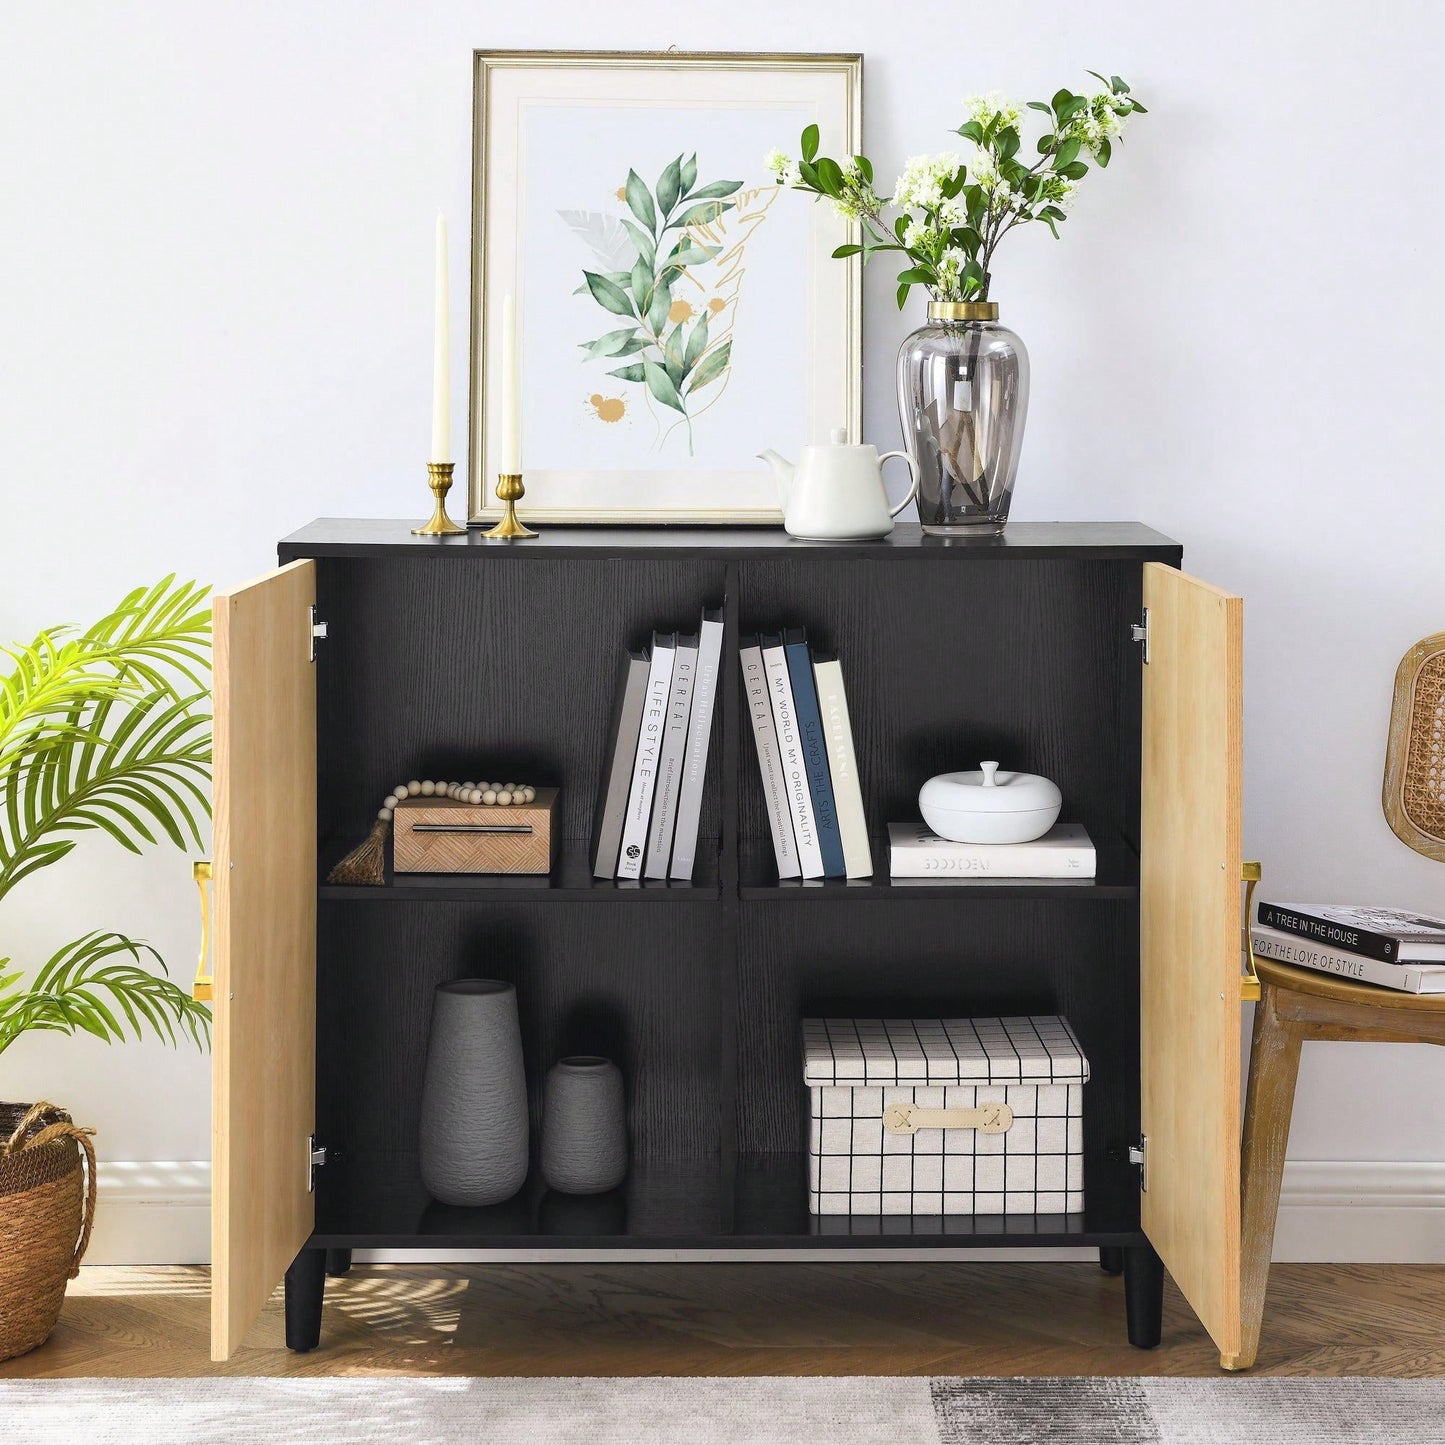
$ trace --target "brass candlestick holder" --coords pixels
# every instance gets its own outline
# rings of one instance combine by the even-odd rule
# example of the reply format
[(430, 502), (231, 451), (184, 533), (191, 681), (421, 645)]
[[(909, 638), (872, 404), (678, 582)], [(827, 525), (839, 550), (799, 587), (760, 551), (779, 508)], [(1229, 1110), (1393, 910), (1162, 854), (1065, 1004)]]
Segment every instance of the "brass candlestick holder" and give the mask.
[(435, 499), (434, 513), (430, 520), (422, 526), (412, 529), (412, 535), (431, 536), (465, 535), (466, 529), (452, 522), (446, 511), (445, 498), (452, 485), (454, 462), (428, 462), (427, 466), (429, 486)]
[(521, 473), (500, 473), (494, 495), (504, 504), (503, 514), (495, 526), (483, 534), (487, 539), (520, 540), (535, 538), (537, 533), (526, 528), (518, 520), (516, 514), (516, 502), (526, 494)]

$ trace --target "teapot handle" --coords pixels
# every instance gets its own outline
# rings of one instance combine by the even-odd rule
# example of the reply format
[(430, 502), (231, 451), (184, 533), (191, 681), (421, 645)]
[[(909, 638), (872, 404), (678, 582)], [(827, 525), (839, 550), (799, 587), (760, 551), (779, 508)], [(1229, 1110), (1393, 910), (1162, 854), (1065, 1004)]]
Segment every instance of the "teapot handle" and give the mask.
[(881, 455), (878, 460), (880, 471), (883, 463), (892, 458), (902, 459), (909, 468), (911, 480), (911, 484), (908, 492), (898, 504), (890, 510), (890, 517), (896, 517), (916, 496), (918, 485), (917, 469), (911, 457), (904, 451), (893, 451)]

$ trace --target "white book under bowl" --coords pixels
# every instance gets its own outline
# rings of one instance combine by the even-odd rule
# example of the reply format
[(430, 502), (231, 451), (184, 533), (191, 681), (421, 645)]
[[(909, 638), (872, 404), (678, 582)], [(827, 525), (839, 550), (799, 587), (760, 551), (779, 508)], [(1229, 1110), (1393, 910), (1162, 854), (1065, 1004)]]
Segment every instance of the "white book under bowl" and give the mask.
[(895, 878), (1094, 879), (1097, 865), (1095, 849), (1083, 825), (1060, 822), (1041, 838), (1022, 844), (978, 844), (949, 841), (935, 835), (921, 822), (893, 822), (889, 824), (890, 874)]

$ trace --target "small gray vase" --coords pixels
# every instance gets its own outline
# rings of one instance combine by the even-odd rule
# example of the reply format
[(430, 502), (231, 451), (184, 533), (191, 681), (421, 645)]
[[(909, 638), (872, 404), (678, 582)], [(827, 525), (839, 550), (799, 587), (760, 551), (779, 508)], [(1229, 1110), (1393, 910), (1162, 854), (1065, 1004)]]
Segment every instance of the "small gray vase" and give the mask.
[(419, 1159), (422, 1182), (434, 1198), (447, 1206), (478, 1207), (506, 1201), (520, 1190), (528, 1171), (528, 1122), (527, 1095), (515, 987), (497, 980), (461, 979), (439, 985), (435, 993), (421, 1108)]
[(625, 1102), (622, 1077), (616, 1065), (603, 1057), (577, 1056), (560, 1060), (548, 1073), (545, 1086), (542, 1134), (542, 1174), (550, 1189), (569, 1194), (597, 1194), (616, 1188), (626, 1176), (628, 1161)]

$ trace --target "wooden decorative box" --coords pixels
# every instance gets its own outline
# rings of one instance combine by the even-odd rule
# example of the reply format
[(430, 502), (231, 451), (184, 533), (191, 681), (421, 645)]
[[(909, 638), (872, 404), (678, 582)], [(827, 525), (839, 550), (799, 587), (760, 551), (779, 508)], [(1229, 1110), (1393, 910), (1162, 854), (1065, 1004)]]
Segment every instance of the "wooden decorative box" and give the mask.
[(534, 803), (505, 806), (476, 805), (443, 797), (406, 798), (394, 809), (394, 869), (395, 873), (548, 874), (552, 867), (554, 826), (558, 789), (539, 787)]

